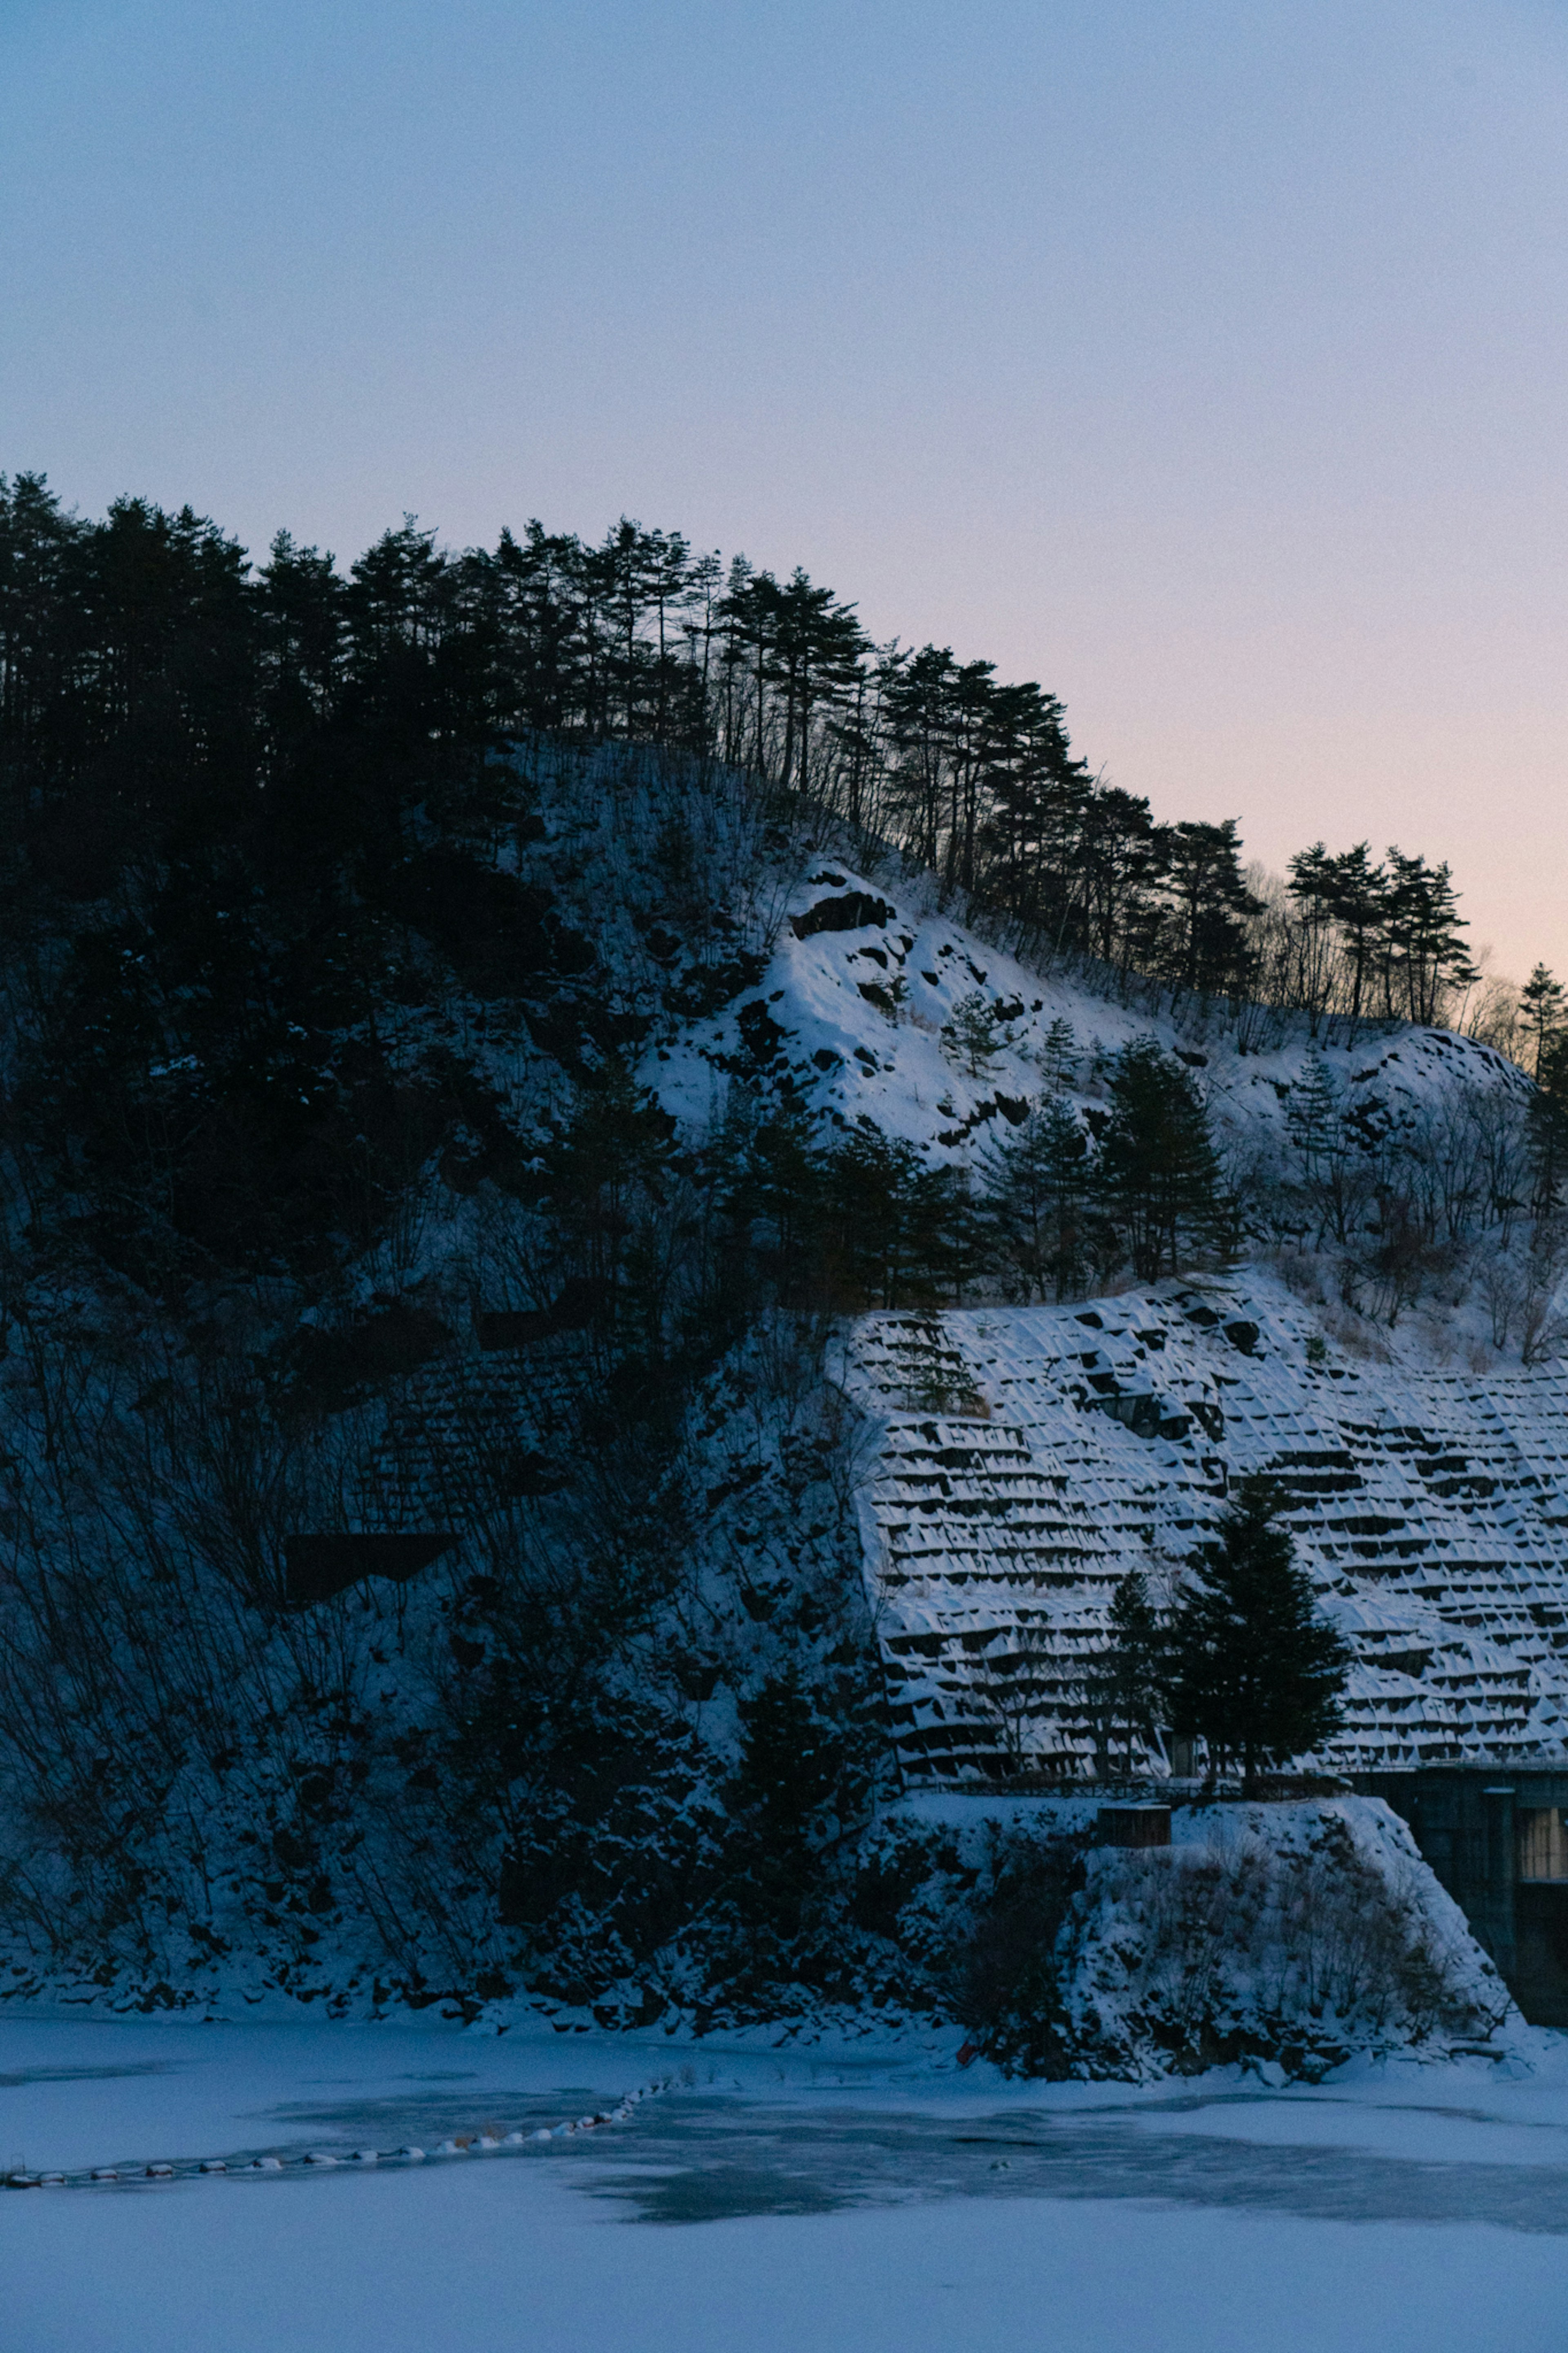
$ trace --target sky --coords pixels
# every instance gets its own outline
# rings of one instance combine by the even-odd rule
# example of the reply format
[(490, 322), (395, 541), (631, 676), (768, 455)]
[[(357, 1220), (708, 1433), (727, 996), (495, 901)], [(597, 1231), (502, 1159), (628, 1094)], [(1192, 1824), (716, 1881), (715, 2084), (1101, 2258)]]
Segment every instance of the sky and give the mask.
[(1568, 9), (1539, 0), (0, 0), (0, 471), (39, 469), (84, 512), (129, 490), (207, 512), (258, 551), (281, 524), (347, 559), (407, 510), (458, 545), (539, 518), (595, 537), (623, 512), (779, 570), (797, 564), (854, 602), (875, 638), (943, 644), (1060, 694), (1078, 749), (1163, 817), (1239, 818), (1249, 853), (1277, 868), (1308, 841), (1394, 843), (1452, 862), (1476, 943), (1518, 976), (1539, 956), (1568, 975)]

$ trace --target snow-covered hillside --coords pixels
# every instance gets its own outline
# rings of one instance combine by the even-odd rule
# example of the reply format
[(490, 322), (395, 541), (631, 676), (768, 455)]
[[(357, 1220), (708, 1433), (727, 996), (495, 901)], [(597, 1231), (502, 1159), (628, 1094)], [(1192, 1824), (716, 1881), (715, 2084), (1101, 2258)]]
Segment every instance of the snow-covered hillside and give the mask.
[[(288, 1126), (214, 1130), (214, 1166), (245, 1180), (212, 1227), (194, 1162), (175, 1207), (130, 1116), (92, 1131), (100, 1160), (28, 1259), (5, 1343), (0, 1855), (16, 1992), (66, 1979), (181, 2003), (217, 1986), (348, 2005), (444, 2000), (469, 2012), (502, 1984), (625, 2021), (675, 2005), (756, 2019), (859, 1998), (888, 1958), (835, 1875), (869, 1808), (895, 1788), (889, 1724), (908, 1783), (1045, 1761), (1096, 1767), (1077, 1686), (1124, 1570), (1178, 1564), (1215, 1514), (1232, 1472), (1270, 1466), (1291, 1486), (1303, 1550), (1362, 1655), (1345, 1762), (1552, 1746), (1563, 1737), (1561, 1397), (1540, 1252), (1504, 1178), (1520, 1167), (1531, 1089), (1510, 1064), (1447, 1034), (1235, 1009), (1070, 964), (1036, 973), (937, 907), (934, 884), (830, 862), (709, 776), (595, 755), (530, 780), (515, 828), (413, 851), (384, 878), (384, 959), (357, 1038), (320, 1037), (350, 1074), (310, 1154)], [(1090, 1206), (1125, 1046), (1143, 1036), (1177, 1056), (1208, 1105), (1248, 1257), (1091, 1303), (1025, 1307), (1019, 1261), (966, 1244), (965, 1306), (861, 1315), (866, 1297), (952, 1298), (960, 1259), (931, 1255), (898, 1289), (834, 1253), (832, 1193), (863, 1121), (975, 1185), (909, 1183), (970, 1233), (1002, 1143), (1053, 1087), (1076, 1111)], [(795, 1286), (764, 1154), (810, 1130)], [(1380, 1304), (1376, 1217), (1415, 1188), (1412, 1281)], [(1327, 1102), (1348, 1188), (1327, 1231), (1299, 1110)], [(142, 1105), (189, 1057), (77, 1073), (73, 1121), (113, 1085)], [(39, 1201), (74, 1128), (32, 1070)], [(234, 1106), (249, 1066), (226, 1031), (208, 1044), (213, 1104)], [(153, 1008), (165, 1038), (189, 993), (173, 965)], [(195, 1268), (170, 1301), (147, 1284), (168, 1263)], [(804, 1820), (793, 1794), (807, 1755), (818, 1777)], [(931, 1996), (895, 1956), (900, 2000)]]
[(1318, 2079), (1349, 2050), (1374, 2046), (1447, 2050), (1454, 2038), (1517, 2032), (1522, 2024), (1494, 1965), (1479, 1947), (1462, 1912), (1425, 1863), (1408, 1830), (1380, 1799), (1345, 1798), (1251, 1804), (1179, 1803), (1171, 1811), (1169, 1845), (1134, 1850), (1100, 1842), (1095, 1796), (1066, 1794), (1022, 1799), (929, 1791), (892, 1808), (867, 1840), (862, 1866), (910, 1879), (921, 1839), (946, 1841), (945, 1870), (983, 1888), (998, 1878), (1020, 1895), (1031, 1872), (1047, 1868), (1051, 1840), (1077, 1841), (1083, 1866), (1050, 1947), (1056, 1999), (994, 2018), (981, 2031), (987, 2053), (1025, 2073), (1144, 2077), (1191, 2072), (1206, 2059), (1247, 2057)]
[[(877, 1474), (864, 1499), (868, 1565), (908, 1770), (917, 1777), (991, 1767), (1008, 1747), (1049, 1770), (1092, 1770), (1096, 1745), (1077, 1684), (1102, 1633), (1114, 1581), (1130, 1569), (1169, 1574), (1212, 1527), (1235, 1477), (1267, 1470), (1289, 1495), (1289, 1524), (1325, 1605), (1356, 1649), (1346, 1730), (1324, 1761), (1345, 1768), (1562, 1750), (1568, 1736), (1568, 1377), (1561, 1366), (1472, 1375), (1352, 1360), (1277, 1277), (1257, 1271), (1233, 1280), (1172, 1282), (1078, 1306), (868, 1317), (858, 1327), (856, 1389), (885, 1432)], [(930, 1385), (932, 1345), (946, 1366), (949, 1410), (936, 1414), (911, 1398), (911, 1379)]]
[[(1089, 1303), (862, 1319), (852, 1388), (884, 1431), (879, 1468), (864, 1501), (868, 1569), (907, 1771), (917, 1778), (994, 1767), (999, 1755), (1063, 1771), (1092, 1769), (1095, 1746), (1078, 1688), (1117, 1578), (1131, 1567), (1173, 1571), (1216, 1518), (1232, 1479), (1267, 1470), (1287, 1488), (1299, 1547), (1357, 1653), (1348, 1727), (1326, 1761), (1343, 1767), (1560, 1749), (1568, 1736), (1568, 1378), (1556, 1362), (1522, 1366), (1489, 1317), (1473, 1266), (1446, 1264), (1414, 1313), (1377, 1317), (1345, 1303), (1340, 1262), (1270, 1249), (1255, 1263)], [(867, 1119), (949, 1161), (966, 1162), (1054, 1084), (1091, 1121), (1110, 1058), (1134, 1036), (1152, 1036), (1196, 1072), (1257, 1240), (1279, 1242), (1279, 1185), (1290, 1176), (1289, 1101), (1317, 1059), (1352, 1120), (1429, 1165), (1463, 1126), (1516, 1131), (1531, 1091), (1522, 1072), (1488, 1048), (1447, 1032), (1384, 1025), (1313, 1039), (1302, 1018), (1121, 1002), (1071, 976), (1042, 977), (940, 914), (827, 862), (805, 879), (757, 991), (658, 1048), (647, 1066), (668, 1104), (691, 1121), (707, 1116), (728, 1071), (782, 1086), (829, 1127)], [(951, 1024), (966, 997), (988, 1008), (996, 1044), (981, 1067), (955, 1048)]]
[[(1044, 976), (931, 908), (929, 878), (918, 878), (899, 899), (837, 863), (817, 863), (794, 892), (763, 977), (721, 1014), (664, 1036), (644, 1067), (668, 1107), (692, 1123), (707, 1119), (729, 1073), (768, 1079), (828, 1121), (850, 1123), (863, 1116), (947, 1160), (968, 1158), (998, 1119), (1004, 1126), (1053, 1082), (1083, 1105), (1104, 1098), (1103, 1073), (1111, 1057), (1132, 1039), (1150, 1035), (1198, 1072), (1221, 1141), (1263, 1153), (1284, 1148), (1288, 1097), (1318, 1052), (1352, 1106), (1376, 1101), (1390, 1122), (1417, 1124), (1472, 1088), (1518, 1104), (1531, 1091), (1522, 1072), (1489, 1047), (1449, 1032), (1366, 1021), (1346, 1037), (1342, 1026), (1313, 1038), (1304, 1017), (1249, 1010), (1239, 1022), (1226, 1007), (1186, 998), (1178, 1011), (1142, 1003), (1136, 984), (1122, 997), (1096, 991), (1071, 972)], [(980, 997), (994, 1020), (995, 1049), (978, 1070), (942, 1035), (964, 1000)], [(1072, 1033), (1065, 1049), (1049, 1032), (1064, 1022)]]

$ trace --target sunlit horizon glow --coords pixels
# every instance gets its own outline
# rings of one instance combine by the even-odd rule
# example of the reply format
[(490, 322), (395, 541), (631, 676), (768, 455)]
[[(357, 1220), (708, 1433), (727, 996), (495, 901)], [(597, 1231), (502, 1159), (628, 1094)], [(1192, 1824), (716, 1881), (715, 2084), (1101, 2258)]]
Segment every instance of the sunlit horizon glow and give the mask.
[(879, 639), (932, 640), (1060, 694), (1078, 748), (1163, 817), (1239, 818), (1249, 855), (1276, 869), (1307, 842), (1396, 844), (1452, 864), (1476, 943), (1518, 977), (1540, 956), (1568, 975), (1564, 499), (1568, 37), (1542, 6), (1055, 5), (787, 6), (466, 0), (443, 10), (269, 0), (215, 14), (188, 0), (19, 0), (0, 30), (0, 469), (38, 468), (84, 512), (124, 491), (198, 506), (259, 554), (280, 525), (349, 559), (406, 509), (459, 545), (529, 519), (596, 537), (620, 512), (831, 584)]

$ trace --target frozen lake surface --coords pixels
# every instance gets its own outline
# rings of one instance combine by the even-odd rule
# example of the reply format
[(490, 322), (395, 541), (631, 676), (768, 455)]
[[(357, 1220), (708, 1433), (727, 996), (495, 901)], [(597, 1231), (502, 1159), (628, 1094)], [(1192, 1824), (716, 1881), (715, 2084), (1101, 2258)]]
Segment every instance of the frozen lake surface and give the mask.
[[(14, 2015), (0, 2019), (0, 2163), (72, 2173), (115, 2168), (121, 2181), (0, 2196), (0, 2342), (15, 2353), (438, 2353), (497, 2336), (541, 2353), (973, 2352), (1049, 2346), (1080, 2353), (1558, 2353), (1568, 2339), (1568, 2038), (1531, 2037), (1526, 2059), (1358, 2067), (1319, 2087), (1271, 2090), (1229, 2072), (1179, 2087), (1005, 2084), (987, 2070), (955, 2071), (950, 2037), (773, 2051), (759, 2043), (440, 2028), (68, 2021)], [(679, 2081), (616, 2123), (562, 2137), (554, 2129), (672, 2073)], [(442, 2141), (546, 2130), (552, 2137), (440, 2156)], [(220, 2160), (223, 2177), (147, 2180), (142, 2168)]]

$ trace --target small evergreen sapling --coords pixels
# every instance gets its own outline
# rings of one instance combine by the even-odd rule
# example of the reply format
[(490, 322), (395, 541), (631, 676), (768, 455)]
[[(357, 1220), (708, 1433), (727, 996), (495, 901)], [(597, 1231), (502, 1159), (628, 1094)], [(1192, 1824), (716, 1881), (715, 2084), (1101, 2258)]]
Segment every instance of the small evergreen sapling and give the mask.
[(1052, 1090), (1064, 1091), (1070, 1086), (1076, 1075), (1079, 1056), (1072, 1024), (1062, 1016), (1050, 1022), (1040, 1053), (1040, 1067)]
[(991, 999), (981, 990), (973, 990), (958, 1001), (948, 1022), (942, 1026), (942, 1044), (950, 1056), (966, 1068), (971, 1078), (987, 1077), (1008, 1039), (1006, 1028)]
[(1314, 1049), (1308, 1056), (1302, 1076), (1291, 1091), (1286, 1115), (1287, 1134), (1300, 1166), (1304, 1191), (1318, 1220), (1318, 1247), (1331, 1226), (1340, 1242), (1347, 1240), (1356, 1196), (1350, 1166), (1356, 1155), (1346, 1121), (1343, 1090), (1320, 1051)]
[(947, 1339), (940, 1316), (909, 1318), (889, 1340), (889, 1355), (900, 1375), (907, 1410), (967, 1419), (989, 1419), (989, 1409), (960, 1350)]
[(1302, 1076), (1291, 1092), (1286, 1115), (1287, 1133), (1309, 1182), (1319, 1176), (1321, 1166), (1341, 1141), (1343, 1113), (1340, 1090), (1321, 1052), (1314, 1050), (1307, 1055)]
[(1338, 1632), (1318, 1612), (1309, 1575), (1296, 1562), (1291, 1537), (1279, 1523), (1279, 1492), (1269, 1480), (1256, 1475), (1242, 1482), (1221, 1524), (1219, 1542), (1202, 1561), (1201, 1579), (1175, 1613), (1168, 1637), (1165, 1671), (1172, 1725), (1178, 1733), (1205, 1739), (1215, 1775), (1232, 1757), (1241, 1759), (1245, 1795), (1256, 1795), (1261, 1770), (1318, 1748), (1339, 1728), (1351, 1652)]

